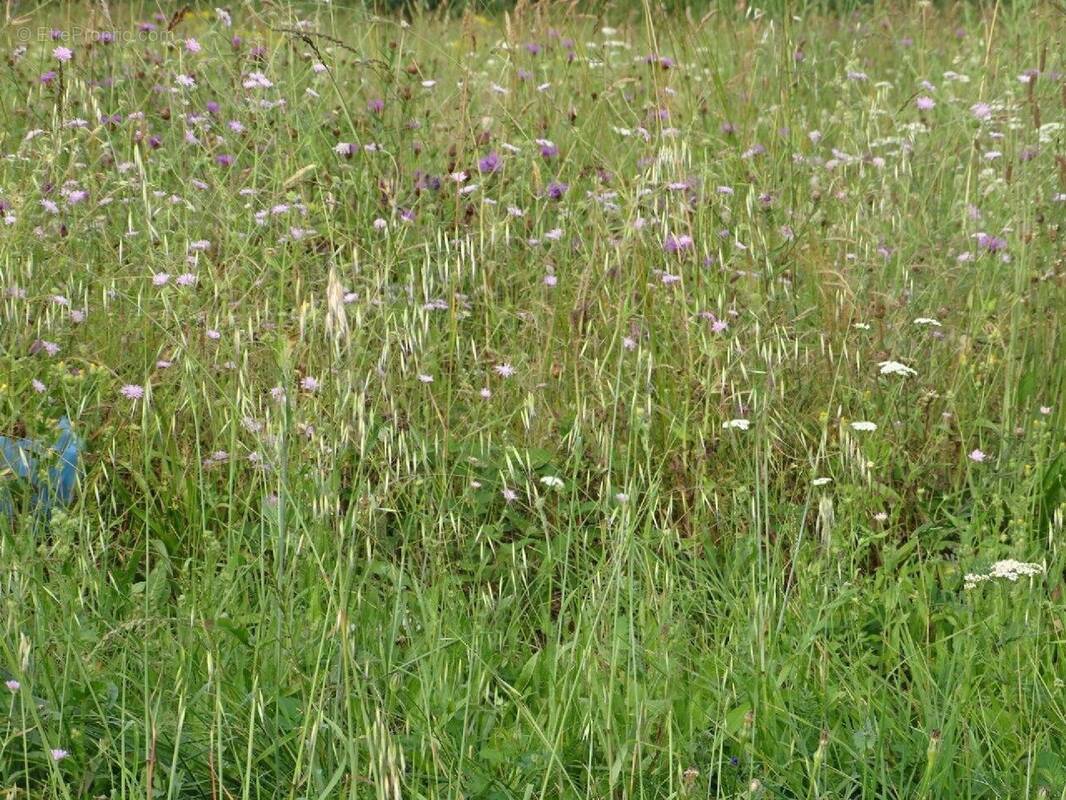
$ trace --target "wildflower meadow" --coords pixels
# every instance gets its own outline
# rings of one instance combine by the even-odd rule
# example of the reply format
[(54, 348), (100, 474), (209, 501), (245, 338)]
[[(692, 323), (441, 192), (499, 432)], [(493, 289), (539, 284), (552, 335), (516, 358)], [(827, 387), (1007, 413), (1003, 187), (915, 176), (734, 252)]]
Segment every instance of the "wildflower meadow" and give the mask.
[(555, 2), (437, 7), (278, 1), (227, 6), (100, 2), (4, 5), (0, 135), (0, 799), (664, 800), (690, 798), (1066, 798), (1066, 352), (1066, 10), (1060, 2)]

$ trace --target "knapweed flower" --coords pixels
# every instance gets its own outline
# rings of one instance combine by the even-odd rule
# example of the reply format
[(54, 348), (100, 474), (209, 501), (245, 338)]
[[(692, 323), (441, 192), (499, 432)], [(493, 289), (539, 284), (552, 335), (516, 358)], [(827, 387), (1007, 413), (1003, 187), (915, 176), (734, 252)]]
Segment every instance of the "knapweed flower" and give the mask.
[(32, 387), (35, 392), (41, 394), (46, 392), (47, 388), (44, 383), (37, 379), (32, 379), (31, 384)]
[(126, 384), (120, 390), (120, 394), (127, 399), (136, 401), (143, 398), (145, 391), (142, 385)]
[(547, 188), (547, 194), (550, 199), (555, 200), (560, 200), (565, 194), (568, 189), (568, 184), (562, 182), (552, 181)]
[(61, 63), (67, 63), (72, 59), (73, 51), (65, 46), (57, 46), (52, 52), (54, 58)]
[(968, 458), (972, 461), (977, 463), (981, 463), (985, 461), (987, 457), (986, 453), (979, 449), (975, 449), (968, 454)]
[(301, 381), (300, 385), (303, 390), (309, 392), (316, 392), (320, 387), (320, 382), (314, 376), (305, 376)]
[(509, 503), (515, 501), (518, 497), (517, 493), (513, 489), (505, 488), (500, 492), (504, 500)]
[(670, 253), (679, 253), (690, 249), (693, 245), (693, 237), (684, 234), (678, 235), (671, 234), (666, 237), (663, 244), (663, 251)]
[(504, 378), (512, 377), (516, 371), (510, 363), (503, 363), (493, 367), (496, 374)]
[(484, 399), (490, 399), (492, 395), (491, 390), (487, 387), (483, 387), (479, 392), (479, 396)]
[(537, 139), (536, 141), (539, 147), (541, 156), (546, 159), (555, 158), (559, 153), (558, 147), (551, 141), (546, 139)]
[(500, 169), (502, 162), (497, 152), (493, 151), (478, 161), (478, 167), (480, 173), (487, 174), (492, 174), (496, 172)]
[(60, 748), (50, 749), (50, 755), (51, 759), (55, 762), (61, 761), (69, 756), (69, 752), (64, 749)]
[(998, 237), (981, 232), (976, 235), (978, 245), (990, 253), (995, 253), (1006, 249), (1007, 245), (1006, 240)]

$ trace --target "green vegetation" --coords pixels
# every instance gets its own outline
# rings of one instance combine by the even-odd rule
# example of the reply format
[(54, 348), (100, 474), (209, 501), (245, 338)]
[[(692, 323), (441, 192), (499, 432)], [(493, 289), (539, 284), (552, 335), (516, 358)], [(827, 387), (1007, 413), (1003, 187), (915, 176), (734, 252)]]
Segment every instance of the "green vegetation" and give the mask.
[(0, 471), (0, 681), (0, 798), (580, 799), (585, 798), (1066, 798), (1066, 677), (1063, 221), (1066, 217), (1066, 16), (1050, 5), (861, 7), (839, 14), (617, 12), (525, 6), (505, 16), (376, 17), (353, 9), (258, 4), (160, 17), (136, 7), (75, 5), (8, 16), (0, 102), (0, 434), (52, 442), (65, 415), (82, 442), (74, 502), (44, 515), (15, 468)]

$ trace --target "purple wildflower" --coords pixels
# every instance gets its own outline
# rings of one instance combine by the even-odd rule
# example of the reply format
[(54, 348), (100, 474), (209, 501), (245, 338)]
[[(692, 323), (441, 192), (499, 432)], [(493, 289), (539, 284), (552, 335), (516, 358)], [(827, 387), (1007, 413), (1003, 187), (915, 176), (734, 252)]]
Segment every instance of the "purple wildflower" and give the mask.
[(977, 236), (978, 245), (986, 250), (990, 253), (1000, 252), (1006, 249), (1007, 243), (1005, 239), (984, 233), (979, 233)]
[(665, 238), (663, 245), (663, 251), (670, 253), (679, 253), (690, 249), (693, 245), (694, 241), (691, 236), (684, 234), (677, 235), (672, 233)]
[(561, 200), (568, 189), (568, 184), (560, 182), (554, 181), (549, 184), (547, 191), (548, 197), (554, 200)]
[(493, 151), (478, 161), (478, 167), (480, 173), (487, 174), (493, 174), (499, 170), (502, 162), (497, 152)]

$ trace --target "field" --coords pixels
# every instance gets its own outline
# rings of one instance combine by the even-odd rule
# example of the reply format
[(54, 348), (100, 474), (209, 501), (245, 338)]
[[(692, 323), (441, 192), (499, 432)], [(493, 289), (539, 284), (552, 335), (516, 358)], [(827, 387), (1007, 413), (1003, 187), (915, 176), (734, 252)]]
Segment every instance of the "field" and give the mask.
[[(0, 101), (0, 435), (29, 460), (0, 462), (0, 798), (575, 800), (579, 798), (1066, 798), (1066, 370), (1061, 332), (1066, 310), (1066, 14), (1058, 3), (752, 8), (521, 6), (508, 12), (379, 14), (335, 5), (244, 4), (226, 9), (74, 4), (7, 10)], [(51, 449), (61, 418), (71, 421), (62, 456)]]

